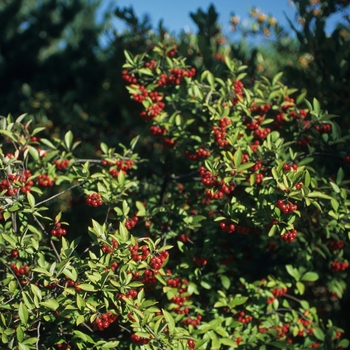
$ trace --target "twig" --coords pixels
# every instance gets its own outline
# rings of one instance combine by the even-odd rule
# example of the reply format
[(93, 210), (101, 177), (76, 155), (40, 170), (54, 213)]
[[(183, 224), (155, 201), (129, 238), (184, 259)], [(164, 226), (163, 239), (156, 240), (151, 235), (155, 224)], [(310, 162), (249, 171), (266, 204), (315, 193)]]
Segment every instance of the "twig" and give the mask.
[[(48, 232), (47, 232), (42, 224), (33, 213), (33, 217), (36, 222), (40, 227), (43, 232), (48, 236), (49, 236)], [(50, 243), (58, 260), (61, 262), (61, 258), (52, 240), (53, 239), (50, 239)]]
[(40, 202), (36, 203), (34, 207), (36, 207), (53, 199), (63, 194), (64, 193), (69, 191), (73, 189), (74, 188), (78, 187), (82, 185), (82, 183), (78, 184), (77, 184), (70, 187), (50, 197)]
[(40, 350), (39, 349), (39, 347), (40, 333), (41, 321), (38, 322), (37, 331), (37, 337), (38, 339), (36, 343), (36, 349)]
[(284, 296), (295, 301), (299, 303), (301, 302), (301, 300), (287, 293), (285, 294), (284, 295)]

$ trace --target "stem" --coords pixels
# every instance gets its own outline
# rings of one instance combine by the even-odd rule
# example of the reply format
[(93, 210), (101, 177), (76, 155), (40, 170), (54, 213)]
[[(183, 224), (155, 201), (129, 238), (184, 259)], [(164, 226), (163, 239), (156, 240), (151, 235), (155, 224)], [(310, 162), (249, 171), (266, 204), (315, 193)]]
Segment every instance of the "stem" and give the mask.
[(295, 301), (299, 303), (301, 302), (301, 300), (291, 295), (286, 293), (285, 295), (284, 293), (284, 296)]
[(39, 346), (40, 334), (41, 321), (38, 322), (37, 331), (37, 335), (38, 341), (36, 343), (36, 349), (39, 350)]
[(51, 200), (63, 194), (64, 193), (69, 191), (73, 189), (74, 188), (78, 187), (82, 185), (82, 183), (78, 184), (77, 184), (70, 187), (50, 197), (40, 202), (36, 203), (34, 207), (38, 207), (38, 206)]
[[(33, 213), (33, 217), (36, 222), (40, 227), (43, 232), (48, 236), (49, 236), (48, 232), (46, 231), (44, 227), (34, 214)], [(50, 243), (56, 256), (59, 261), (60, 262), (61, 262), (61, 258), (52, 240), (53, 239), (50, 239)]]

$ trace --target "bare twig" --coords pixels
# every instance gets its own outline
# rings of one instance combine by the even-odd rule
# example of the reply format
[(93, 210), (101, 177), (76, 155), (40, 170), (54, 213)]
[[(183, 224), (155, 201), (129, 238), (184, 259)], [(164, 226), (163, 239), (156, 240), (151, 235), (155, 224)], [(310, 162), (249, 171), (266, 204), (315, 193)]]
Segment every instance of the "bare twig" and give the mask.
[(64, 193), (69, 191), (73, 189), (82, 185), (82, 183), (78, 184), (77, 184), (70, 187), (50, 197), (40, 202), (36, 203), (34, 207), (38, 207), (38, 206), (51, 200), (63, 194)]

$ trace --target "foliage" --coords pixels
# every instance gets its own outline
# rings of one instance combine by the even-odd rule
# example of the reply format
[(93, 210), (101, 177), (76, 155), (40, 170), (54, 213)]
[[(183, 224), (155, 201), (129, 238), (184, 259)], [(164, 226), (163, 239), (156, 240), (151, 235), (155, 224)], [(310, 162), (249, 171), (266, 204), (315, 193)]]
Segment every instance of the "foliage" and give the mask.
[[(119, 153), (101, 142), (99, 159), (82, 159), (75, 156), (79, 143), (70, 131), (61, 138), (40, 136), (46, 128), (34, 125), (34, 118), (22, 116), (15, 120), (10, 116), (1, 119), (1, 190), (1, 302), (0, 330), (4, 346), (11, 349), (89, 349), (126, 348), (132, 343), (133, 348), (215, 349), (224, 348), (264, 349), (272, 347), (300, 349), (313, 348), (346, 348), (349, 342), (342, 338), (341, 320), (332, 318), (346, 287), (348, 246), (346, 234), (349, 228), (348, 173), (349, 157), (338, 156), (347, 144), (332, 116), (324, 113), (316, 99), (310, 103), (294, 89), (289, 89), (280, 82), (281, 73), (272, 79), (251, 80), (245, 73), (245, 67), (225, 56), (214, 73), (206, 69), (200, 74), (176, 53), (176, 46), (159, 44), (152, 51), (134, 56), (127, 51), (123, 74), (134, 103), (140, 103), (142, 118), (148, 123), (150, 135), (138, 141), (140, 150), (149, 156), (141, 158), (135, 152), (137, 137)], [(71, 232), (65, 215), (79, 212), (82, 205), (88, 207), (89, 225), (82, 217), (80, 225)], [(327, 168), (321, 161), (328, 158)]]
[[(237, 17), (233, 16), (232, 20), (235, 24), (233, 29), (240, 30), (245, 35), (263, 35), (265, 39), (264, 44), (260, 51), (264, 54), (256, 59), (257, 71), (262, 71), (264, 75), (275, 74), (277, 70), (284, 70), (284, 81), (300, 89), (305, 89), (309, 95), (318, 98), (326, 109), (341, 116), (340, 125), (347, 129), (349, 124), (348, 104), (349, 98), (349, 37), (349, 1), (326, 0), (297, 0), (292, 2), (296, 9), (295, 21), (287, 17), (289, 28), (284, 28), (271, 16), (255, 8), (251, 9), (250, 15), (252, 19), (250, 26), (245, 27), (239, 24)], [(335, 28), (330, 31), (328, 27), (334, 17), (338, 18)]]
[[(147, 19), (139, 20), (131, 8), (116, 9), (115, 14), (129, 25), (121, 35), (110, 30), (108, 47), (103, 49), (98, 45), (99, 35), (107, 24), (95, 25), (93, 15), (98, 2), (90, 2), (82, 16), (82, 1), (62, 1), (24, 2), (13, 0), (0, 5), (1, 25), (5, 34), (0, 41), (2, 88), (2, 111), (12, 110), (16, 116), (1, 117), (0, 178), (0, 329), (2, 349), (114, 349), (118, 348), (175, 349), (310, 349), (342, 349), (348, 347), (349, 318), (344, 314), (349, 302), (347, 289), (349, 248), (349, 183), (350, 155), (348, 143), (346, 100), (343, 104), (334, 95), (346, 99), (348, 40), (338, 29), (330, 36), (325, 35), (324, 23), (331, 14), (347, 7), (348, 1), (295, 2), (304, 26), (301, 30), (294, 26), (300, 45), (270, 17), (253, 10), (258, 30), (276, 30), (276, 50), (287, 53), (293, 67), (287, 67), (285, 57), (272, 65), (265, 78), (254, 60), (266, 59), (256, 50), (249, 54), (243, 45), (227, 43), (217, 23), (215, 7), (190, 14), (198, 27), (197, 35), (182, 33), (177, 37), (171, 36), (160, 22), (156, 33)], [(303, 68), (298, 57), (316, 57)], [(34, 113), (17, 117), (19, 110)], [(281, 67), (285, 73), (271, 74)]]

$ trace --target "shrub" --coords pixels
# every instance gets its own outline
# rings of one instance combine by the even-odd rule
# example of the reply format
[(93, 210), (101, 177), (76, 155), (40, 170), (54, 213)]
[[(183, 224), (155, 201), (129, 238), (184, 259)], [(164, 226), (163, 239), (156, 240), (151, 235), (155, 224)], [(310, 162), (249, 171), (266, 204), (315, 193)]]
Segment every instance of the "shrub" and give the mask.
[[(244, 67), (224, 56), (215, 74), (208, 70), (199, 74), (176, 54), (176, 47), (159, 44), (151, 52), (133, 56), (127, 51), (123, 74), (132, 98), (142, 109), (140, 116), (150, 128), (149, 136), (141, 139), (135, 138), (118, 152), (101, 142), (99, 159), (81, 159), (74, 156), (78, 143), (71, 132), (67, 132), (62, 140), (40, 136), (46, 127), (36, 127), (32, 118), (22, 116), (15, 120), (10, 116), (1, 120), (1, 133), (4, 137), (1, 149), (2, 197), (1, 244), (1, 301), (0, 331), (3, 345), (11, 349), (99, 349), (131, 347), (158, 349), (221, 349), (225, 348), (266, 349), (270, 347), (304, 349), (310, 348), (339, 349), (349, 346), (336, 314), (346, 287), (348, 246), (345, 235), (349, 228), (347, 175), (349, 159), (346, 142), (332, 115), (323, 112), (317, 99), (310, 102), (280, 82), (281, 73), (271, 79), (248, 79)], [(65, 216), (82, 223), (72, 233)], [(76, 216), (85, 205), (84, 216)], [(133, 152), (137, 144), (141, 156)]]

